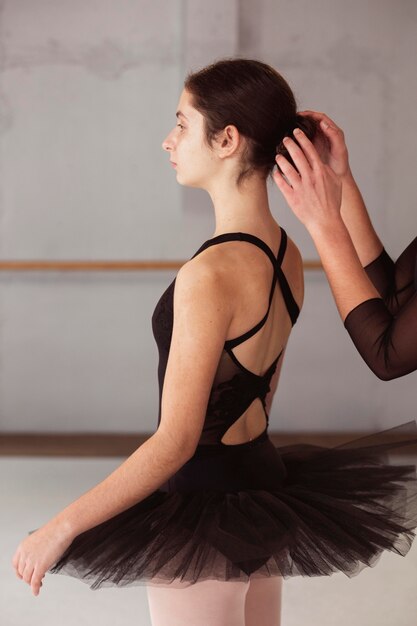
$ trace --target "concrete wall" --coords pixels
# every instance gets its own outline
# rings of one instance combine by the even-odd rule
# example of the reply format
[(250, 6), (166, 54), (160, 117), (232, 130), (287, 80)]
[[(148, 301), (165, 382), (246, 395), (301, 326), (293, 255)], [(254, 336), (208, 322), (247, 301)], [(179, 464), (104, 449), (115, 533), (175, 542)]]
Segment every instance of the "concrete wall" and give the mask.
[[(415, 141), (417, 84), (415, 75), (417, 6), (412, 0), (320, 1), (234, 0), (227, 3), (177, 0), (61, 0), (2, 0), (0, 4), (0, 258), (4, 259), (187, 259), (214, 230), (213, 212), (204, 191), (179, 187), (160, 144), (175, 121), (175, 110), (185, 73), (224, 55), (241, 55), (266, 60), (284, 74), (296, 91), (300, 106), (327, 111), (345, 129), (353, 166), (376, 226), (390, 253), (396, 257), (416, 233)], [(175, 275), (175, 270), (128, 273), (0, 273), (0, 431), (90, 431), (153, 432), (157, 417), (157, 351), (151, 331), (151, 315), (159, 296)], [(354, 349), (340, 321), (322, 272), (307, 272), (305, 306), (291, 338), (279, 390), (271, 410), (271, 430), (339, 430), (385, 428), (414, 418), (416, 373), (396, 381), (380, 382), (369, 372)], [(271, 209), (298, 244), (306, 258), (316, 258), (314, 246), (301, 225), (291, 215), (277, 189), (271, 186)]]

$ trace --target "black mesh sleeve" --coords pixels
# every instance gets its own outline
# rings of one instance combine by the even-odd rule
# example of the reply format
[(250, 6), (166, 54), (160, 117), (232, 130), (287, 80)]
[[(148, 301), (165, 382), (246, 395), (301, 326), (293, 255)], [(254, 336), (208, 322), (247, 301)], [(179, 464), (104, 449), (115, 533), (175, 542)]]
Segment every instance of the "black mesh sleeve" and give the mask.
[(403, 252), (395, 263), (392, 260), (384, 248), (376, 259), (364, 268), (370, 279), (380, 294), (390, 312), (394, 314), (412, 297), (416, 290), (417, 248), (417, 236)]
[(364, 269), (382, 297), (364, 301), (352, 310), (345, 319), (344, 325), (361, 356), (373, 372), (382, 380), (389, 380), (403, 376), (417, 369), (417, 295), (416, 291), (417, 277), (417, 238), (415, 238), (394, 264), (384, 249), (381, 255)]

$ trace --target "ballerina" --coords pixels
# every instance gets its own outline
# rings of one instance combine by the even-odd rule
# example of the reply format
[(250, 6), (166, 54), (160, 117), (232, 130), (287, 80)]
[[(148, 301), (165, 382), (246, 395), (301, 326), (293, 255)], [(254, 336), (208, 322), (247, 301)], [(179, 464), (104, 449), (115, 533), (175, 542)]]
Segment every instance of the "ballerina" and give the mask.
[[(343, 572), (349, 577), (374, 564), (385, 549), (405, 556), (411, 546), (417, 521), (415, 464), (397, 465), (391, 457), (403, 445), (417, 455), (417, 433), (404, 424), (391, 429), (404, 436), (401, 441), (386, 441), (387, 430), (331, 448), (304, 443), (274, 446), (268, 434), (269, 408), (276, 390), (289, 338), (303, 303), (303, 268), (299, 249), (270, 213), (266, 179), (273, 171), (277, 146), (298, 126), (313, 140), (318, 129), (314, 118), (298, 114), (294, 94), (285, 79), (271, 66), (252, 59), (223, 59), (187, 77), (177, 107), (178, 122), (163, 142), (180, 184), (207, 190), (213, 203), (216, 228), (211, 238), (203, 242), (159, 298), (152, 316), (152, 329), (158, 349), (159, 410), (157, 431), (102, 482), (75, 500), (19, 544), (12, 561), (16, 573), (38, 594), (45, 572), (71, 575), (95, 588), (146, 584), (153, 626), (278, 626), (280, 622), (282, 580), (293, 575), (314, 576)], [(339, 183), (334, 179), (332, 193), (341, 195)]]

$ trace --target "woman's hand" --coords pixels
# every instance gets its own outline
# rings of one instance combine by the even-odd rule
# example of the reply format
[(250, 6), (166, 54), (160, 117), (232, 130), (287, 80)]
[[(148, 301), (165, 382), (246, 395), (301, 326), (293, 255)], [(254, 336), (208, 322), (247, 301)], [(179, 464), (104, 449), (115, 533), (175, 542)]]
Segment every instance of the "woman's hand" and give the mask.
[(285, 138), (284, 143), (294, 163), (294, 168), (283, 155), (277, 155), (278, 170), (273, 173), (274, 180), (295, 214), (309, 231), (318, 252), (335, 300), (341, 319), (345, 320), (350, 311), (366, 300), (381, 297), (363, 269), (348, 230), (341, 216), (341, 205), (343, 181), (330, 166), (322, 161), (314, 145), (300, 129), (295, 129), (294, 134), (299, 145), (291, 138)]
[(343, 179), (351, 175), (349, 163), (348, 152), (344, 137), (343, 131), (325, 114), (321, 112), (307, 110), (299, 113), (303, 115), (311, 117), (317, 121), (322, 132), (317, 134), (315, 139), (314, 144), (323, 162), (330, 166), (336, 175)]
[(16, 550), (12, 560), (12, 564), (18, 577), (26, 582), (31, 586), (33, 593), (36, 597), (39, 593), (43, 578), (48, 569), (56, 562), (72, 542), (73, 537), (52, 522), (50, 522), (37, 530), (21, 541)]
[(284, 138), (284, 143), (296, 167), (295, 169), (283, 155), (277, 155), (276, 159), (278, 167), (273, 174), (273, 178), (293, 212), (309, 231), (318, 226), (325, 227), (336, 220), (341, 221), (340, 211), (342, 194), (342, 182), (331, 166), (324, 163), (321, 159), (314, 145), (300, 129), (295, 129), (294, 134), (299, 145), (292, 139), (288, 137)]

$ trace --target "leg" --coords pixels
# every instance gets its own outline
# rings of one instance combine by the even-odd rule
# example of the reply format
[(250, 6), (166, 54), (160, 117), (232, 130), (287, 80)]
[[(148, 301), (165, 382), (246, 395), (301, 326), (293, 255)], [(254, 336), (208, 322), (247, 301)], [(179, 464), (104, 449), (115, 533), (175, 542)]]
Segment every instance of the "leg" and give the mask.
[(173, 587), (146, 585), (147, 594), (152, 626), (245, 626), (245, 597), (249, 587), (249, 582), (207, 580), (198, 582), (192, 585), (181, 587)]
[(267, 578), (250, 578), (250, 582), (248, 591), (246, 595), (245, 612), (245, 626), (280, 626), (281, 618), (282, 584), (282, 577), (275, 576)]

